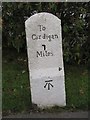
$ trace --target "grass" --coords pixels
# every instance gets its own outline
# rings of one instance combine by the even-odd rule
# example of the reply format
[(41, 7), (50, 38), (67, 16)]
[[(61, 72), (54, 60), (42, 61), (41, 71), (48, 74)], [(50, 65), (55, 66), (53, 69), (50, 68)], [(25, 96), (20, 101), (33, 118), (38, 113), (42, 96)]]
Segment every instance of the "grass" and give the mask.
[(83, 109), (88, 108), (88, 73), (87, 69), (83, 66), (68, 66), (68, 68), (66, 68), (66, 82), (65, 80), (66, 84), (66, 88), (67, 94), (66, 93), (67, 99), (67, 106), (69, 107)]
[[(29, 77), (27, 63), (26, 55), (22, 54), (18, 54), (20, 55), (14, 53), (14, 54), (12, 53), (8, 55), (7, 53), (2, 53), (4, 54), (3, 58), (2, 81), (3, 95), (2, 93), (3, 99), (2, 98), (3, 105), (2, 103), (3, 110), (3, 114), (11, 113), (20, 112), (30, 111), (32, 109), (30, 92), (29, 81)], [(88, 108), (88, 72), (85, 66), (66, 65), (65, 66), (65, 76), (66, 92), (67, 106), (63, 108), (61, 108), (57, 106), (54, 107), (49, 109), (48, 107), (45, 111), (43, 108), (44, 113), (46, 111), (50, 112), (57, 111), (72, 110), (70, 111), (79, 110), (87, 110)], [(39, 108), (38, 111), (41, 111)], [(36, 108), (33, 110), (37, 110)]]
[[(3, 73), (2, 76), (2, 81), (3, 95), (2, 93), (3, 98), (2, 100), (3, 102), (2, 106), (3, 108), (3, 112), (11, 112), (24, 111), (29, 109), (31, 105), (29, 104), (31, 104), (30, 91), (29, 85), (28, 72), (26, 59), (25, 62), (22, 57), (17, 57), (15, 54), (15, 56), (12, 54), (11, 56), (7, 54), (7, 56), (3, 57), (2, 72)], [(16, 56), (16, 59), (15, 57)]]

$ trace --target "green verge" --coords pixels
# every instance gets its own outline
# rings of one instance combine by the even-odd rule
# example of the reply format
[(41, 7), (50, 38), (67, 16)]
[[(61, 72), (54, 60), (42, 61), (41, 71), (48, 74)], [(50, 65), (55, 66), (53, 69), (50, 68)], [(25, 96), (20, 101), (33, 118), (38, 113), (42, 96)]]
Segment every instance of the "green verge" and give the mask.
[(3, 89), (2, 96), (2, 100), (3, 104), (2, 105), (3, 113), (19, 112), (26, 111), (29, 109), (30, 109), (31, 103), (30, 93), (29, 80), (28, 70), (27, 65), (27, 61), (22, 58), (21, 56), (19, 57), (18, 58), (17, 54), (13, 53), (12, 55), (10, 54), (5, 55), (7, 56), (3, 56), (2, 69), (2, 91)]
[[(11, 113), (22, 112), (30, 111), (32, 108), (30, 91), (29, 82), (29, 77), (27, 63), (27, 57), (21, 57), (24, 56), (23, 54), (18, 56), (14, 54), (10, 55), (6, 54), (6, 57), (5, 55), (3, 56), (2, 73), (2, 86), (3, 90), (2, 95), (3, 97), (2, 102), (3, 114)], [(88, 110), (88, 72), (86, 67), (84, 66), (66, 65), (65, 66), (65, 79), (66, 93), (66, 97), (67, 103), (66, 107), (61, 108), (57, 106), (51, 108), (43, 109), (44, 112), (45, 111), (52, 112), (59, 111), (72, 110), (70, 111), (79, 110)], [(42, 111), (42, 110), (38, 109), (38, 111)]]
[(88, 71), (86, 67), (84, 66), (68, 66), (65, 71), (66, 73), (66, 81), (65, 79), (66, 85), (66, 92), (67, 102), (67, 106), (70, 107), (80, 109), (87, 109), (88, 107)]

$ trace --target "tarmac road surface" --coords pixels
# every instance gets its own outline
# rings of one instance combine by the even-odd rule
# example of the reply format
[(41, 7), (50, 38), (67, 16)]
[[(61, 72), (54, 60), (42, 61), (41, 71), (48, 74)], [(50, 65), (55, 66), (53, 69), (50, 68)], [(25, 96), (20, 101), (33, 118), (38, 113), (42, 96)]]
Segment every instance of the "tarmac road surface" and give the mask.
[(20, 114), (5, 116), (2, 117), (4, 118), (88, 118), (88, 111), (80, 111), (78, 112), (68, 112), (54, 113), (36, 113), (24, 114)]

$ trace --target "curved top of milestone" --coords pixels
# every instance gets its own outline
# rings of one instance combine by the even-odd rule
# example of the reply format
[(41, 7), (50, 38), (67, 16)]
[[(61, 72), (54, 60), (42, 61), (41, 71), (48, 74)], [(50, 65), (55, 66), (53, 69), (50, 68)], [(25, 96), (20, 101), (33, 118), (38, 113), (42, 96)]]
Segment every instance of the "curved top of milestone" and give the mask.
[[(25, 22), (26, 26), (27, 25), (29, 21), (29, 23), (32, 22), (36, 22), (40, 19), (44, 19), (44, 21), (47, 17), (47, 20), (52, 21), (54, 21), (54, 19), (60, 22), (62, 21), (56, 16), (51, 13), (43, 12), (39, 13), (37, 13), (29, 17)], [(36, 18), (37, 18), (37, 19), (36, 20)]]

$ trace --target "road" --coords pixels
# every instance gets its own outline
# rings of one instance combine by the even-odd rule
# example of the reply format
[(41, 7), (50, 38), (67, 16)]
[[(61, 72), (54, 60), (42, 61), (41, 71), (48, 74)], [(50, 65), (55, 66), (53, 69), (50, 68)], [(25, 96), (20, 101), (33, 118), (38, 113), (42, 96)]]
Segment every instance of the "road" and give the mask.
[(88, 112), (86, 111), (81, 111), (77, 112), (68, 112), (54, 113), (36, 113), (24, 114), (20, 114), (5, 116), (2, 117), (4, 118), (88, 118)]

